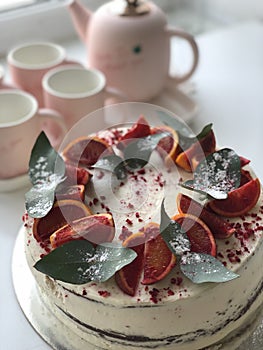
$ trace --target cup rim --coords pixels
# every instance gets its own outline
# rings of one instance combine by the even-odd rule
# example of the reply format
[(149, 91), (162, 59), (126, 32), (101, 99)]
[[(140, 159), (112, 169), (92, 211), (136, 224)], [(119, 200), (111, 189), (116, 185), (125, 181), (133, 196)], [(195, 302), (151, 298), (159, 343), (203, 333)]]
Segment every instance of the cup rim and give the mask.
[[(49, 68), (61, 63), (66, 57), (66, 51), (62, 46), (52, 42), (44, 41), (32, 41), (34, 42), (29, 42), (15, 46), (9, 52), (7, 56), (7, 60), (9, 64), (19, 68), (25, 69), (36, 70)], [(57, 49), (59, 53), (59, 57), (58, 57), (51, 62), (39, 64), (31, 64), (23, 63), (17, 60), (14, 56), (15, 52), (24, 48), (27, 48), (35, 45), (39, 45), (48, 46)]]
[(1, 123), (0, 124), (0, 129), (16, 126), (20, 125), (29, 120), (37, 113), (38, 107), (38, 103), (35, 97), (32, 95), (24, 91), (17, 89), (3, 89), (1, 90), (0, 91), (0, 96), (4, 94), (15, 95), (21, 95), (31, 100), (32, 106), (31, 110), (23, 117), (17, 120), (9, 122)]
[[(76, 65), (64, 65), (66, 66), (61, 66), (50, 70), (43, 76), (42, 81), (42, 87), (45, 94), (45, 92), (60, 98), (67, 99), (85, 98), (88, 97), (95, 95), (100, 92), (105, 88), (106, 84), (106, 78), (104, 74), (100, 71), (96, 69), (92, 68), (86, 68), (82, 66)], [(49, 84), (49, 79), (53, 77), (55, 75), (63, 71), (70, 71), (68, 70), (81, 71), (90, 72), (98, 76), (100, 80), (100, 82), (97, 87), (88, 91), (82, 92), (71, 93), (63, 92), (58, 91), (52, 88)]]

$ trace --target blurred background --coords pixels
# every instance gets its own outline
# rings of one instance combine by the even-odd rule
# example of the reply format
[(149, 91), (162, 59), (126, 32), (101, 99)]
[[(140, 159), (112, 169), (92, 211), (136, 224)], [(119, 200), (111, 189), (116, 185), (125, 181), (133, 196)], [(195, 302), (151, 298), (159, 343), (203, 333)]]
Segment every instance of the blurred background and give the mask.
[[(0, 55), (3, 55), (11, 47), (15, 45), (22, 40), (46, 39), (49, 40), (67, 40), (72, 38), (76, 35), (65, 6), (71, 0), (0, 0)], [(169, 24), (181, 27), (195, 35), (239, 22), (255, 19), (263, 20), (263, 1), (254, 0), (168, 0), (154, 0), (154, 2), (164, 10), (168, 17)], [(107, 1), (105, 0), (81, 0), (82, 3), (94, 10)]]

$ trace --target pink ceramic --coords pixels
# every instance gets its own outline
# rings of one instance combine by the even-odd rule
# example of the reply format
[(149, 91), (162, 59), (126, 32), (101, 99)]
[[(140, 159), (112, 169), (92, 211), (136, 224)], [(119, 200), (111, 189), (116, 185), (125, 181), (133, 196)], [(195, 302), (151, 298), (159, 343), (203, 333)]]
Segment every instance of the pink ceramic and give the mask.
[(49, 138), (54, 147), (58, 147), (66, 133), (66, 128), (63, 120), (56, 112), (48, 110), (39, 110), (37, 100), (31, 95), (23, 91), (12, 89), (14, 90), (0, 90), (0, 157), (1, 161), (0, 170), (0, 180), (14, 178), (26, 173), (28, 170), (28, 165), (32, 148), (39, 133), (44, 130)]
[(56, 110), (64, 117), (68, 130), (83, 117), (92, 112), (104, 106), (108, 99), (116, 98), (119, 101), (123, 101), (123, 97), (115, 92), (109, 90), (105, 87), (106, 83), (104, 74), (94, 69), (85, 69), (84, 67), (76, 66), (62, 66), (49, 71), (43, 78), (42, 82), (45, 106)]
[(64, 48), (59, 45), (48, 42), (35, 42), (33, 43), (27, 43), (13, 48), (8, 54), (7, 59), (11, 77), (15, 86), (34, 95), (37, 99), (40, 107), (43, 107), (43, 99), (41, 83), (43, 77), (46, 72), (59, 65), (77, 63), (66, 59), (66, 53)]
[[(193, 36), (182, 30), (168, 27), (165, 14), (153, 2), (141, 2), (134, 0), (114, 0), (103, 5), (94, 13), (83, 7), (78, 0), (73, 0), (69, 7), (70, 12), (77, 31), (87, 46), (88, 52), (88, 63), (90, 67), (97, 68), (105, 74), (108, 85), (118, 89), (128, 96), (129, 100), (148, 101), (160, 94), (167, 82), (172, 78), (175, 84), (182, 82), (190, 78), (196, 68), (198, 61), (198, 48)], [(190, 44), (193, 58), (191, 68), (181, 76), (174, 76), (169, 79), (170, 59), (170, 40), (174, 36), (185, 40)]]

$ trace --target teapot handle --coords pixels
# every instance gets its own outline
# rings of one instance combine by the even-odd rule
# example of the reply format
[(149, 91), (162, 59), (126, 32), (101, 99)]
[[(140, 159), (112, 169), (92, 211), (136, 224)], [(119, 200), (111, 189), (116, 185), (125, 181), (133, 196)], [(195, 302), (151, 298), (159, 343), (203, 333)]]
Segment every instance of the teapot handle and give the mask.
[(197, 44), (193, 36), (190, 34), (181, 29), (177, 28), (167, 28), (167, 33), (170, 40), (173, 36), (178, 37), (185, 40), (189, 43), (192, 50), (193, 57), (192, 64), (188, 71), (181, 75), (174, 75), (168, 78), (174, 82), (178, 84), (183, 82), (189, 79), (195, 71), (198, 64), (199, 58), (199, 52)]

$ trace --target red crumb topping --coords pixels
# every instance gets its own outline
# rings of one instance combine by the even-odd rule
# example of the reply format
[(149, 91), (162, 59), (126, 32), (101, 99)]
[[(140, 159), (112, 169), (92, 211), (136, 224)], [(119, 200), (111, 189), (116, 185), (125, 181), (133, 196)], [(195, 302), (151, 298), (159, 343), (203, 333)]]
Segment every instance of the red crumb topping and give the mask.
[(160, 291), (156, 288), (153, 288), (153, 289), (149, 291), (149, 293), (151, 296), (150, 300), (154, 303), (157, 304), (159, 300), (160, 301), (162, 300), (160, 299), (159, 299), (159, 295)]
[(111, 293), (105, 290), (101, 290), (97, 292), (99, 293), (98, 294), (103, 297), (105, 298), (110, 296), (111, 294)]

